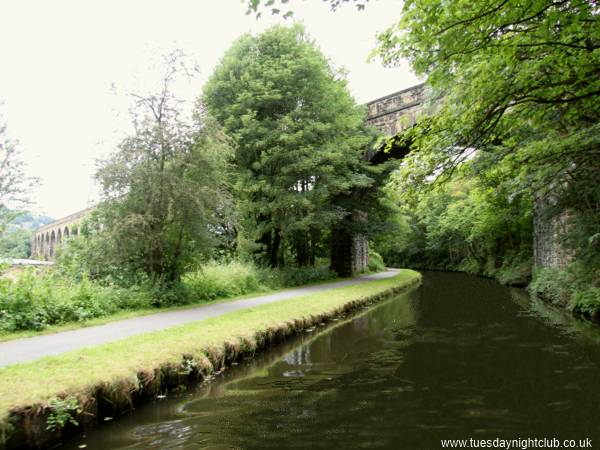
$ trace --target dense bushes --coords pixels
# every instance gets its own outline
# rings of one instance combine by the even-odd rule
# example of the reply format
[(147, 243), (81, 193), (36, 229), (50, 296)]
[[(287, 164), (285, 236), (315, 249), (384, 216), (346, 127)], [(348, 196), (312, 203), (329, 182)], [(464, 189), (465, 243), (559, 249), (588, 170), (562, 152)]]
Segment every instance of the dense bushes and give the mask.
[(370, 248), (369, 251), (369, 257), (368, 268), (369, 272), (380, 272), (385, 270), (386, 268), (384, 261), (381, 255)]
[(452, 181), (435, 189), (421, 192), (416, 199), (398, 194), (399, 212), (395, 222), (396, 232), (375, 237), (375, 247), (381, 250), (387, 264), (407, 267), (461, 271), (497, 278), (501, 283), (525, 285), (531, 276), (533, 222), (531, 201), (527, 195), (513, 195), (497, 186), (487, 186), (467, 178)]
[(0, 280), (0, 329), (4, 331), (30, 330), (39, 330), (51, 325), (83, 321), (112, 314), (120, 310), (129, 309), (137, 309), (150, 306), (152, 300), (149, 291), (138, 287), (126, 288), (111, 286), (103, 286), (93, 282), (86, 278), (78, 282), (57, 275), (41, 273), (37, 274), (32, 271), (27, 271), (13, 280), (5, 278)]
[(264, 286), (261, 283), (259, 272), (253, 265), (235, 262), (225, 265), (220, 265), (216, 263), (211, 263), (194, 272), (188, 274), (184, 276), (182, 282), (189, 290), (188, 295), (197, 300), (208, 300), (220, 297), (230, 297), (264, 290)]
[(258, 268), (251, 264), (234, 262), (227, 264), (209, 263), (198, 270), (185, 275), (180, 283), (168, 285), (144, 280), (126, 287), (103, 280), (102, 282), (94, 281), (84, 274), (77, 277), (69, 276), (62, 271), (42, 272), (27, 271), (14, 278), (0, 278), (0, 331), (9, 332), (21, 330), (40, 330), (52, 325), (79, 322), (111, 315), (124, 310), (136, 310), (146, 308), (180, 305), (259, 292), (334, 278), (334, 274), (328, 268), (320, 266), (271, 270)]
[(336, 275), (325, 266), (305, 267), (292, 267), (277, 269), (263, 269), (248, 263), (233, 262), (228, 264), (209, 263), (200, 269), (184, 276), (183, 281), (193, 301), (202, 300), (208, 300), (221, 297), (228, 297), (300, 285), (335, 278)]
[(550, 268), (538, 269), (534, 271), (533, 278), (529, 286), (531, 293), (560, 306), (567, 307), (576, 314), (582, 315), (595, 321), (600, 321), (600, 276), (578, 262), (574, 262), (564, 269)]

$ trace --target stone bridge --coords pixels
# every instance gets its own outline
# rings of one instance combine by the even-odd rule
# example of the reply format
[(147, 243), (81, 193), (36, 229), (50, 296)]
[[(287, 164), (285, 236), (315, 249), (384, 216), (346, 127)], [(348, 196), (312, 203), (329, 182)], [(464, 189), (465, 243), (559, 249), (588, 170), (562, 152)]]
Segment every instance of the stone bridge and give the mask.
[(424, 83), (390, 94), (367, 103), (367, 123), (373, 126), (388, 137), (391, 137), (415, 124), (424, 106), (425, 94)]
[[(366, 104), (367, 112), (367, 122), (388, 138), (394, 136), (415, 124), (425, 105), (425, 85), (423, 83), (371, 101)], [(367, 270), (369, 254), (368, 236), (361, 234), (352, 234), (346, 230), (352, 227), (340, 227), (336, 232), (336, 239), (332, 241), (331, 256), (331, 268), (341, 276), (349, 276)], [(389, 152), (383, 153), (383, 145), (379, 150), (366, 155), (372, 164), (380, 164), (392, 158), (401, 158), (405, 156), (405, 149), (393, 149)], [(355, 216), (346, 220), (367, 222), (366, 214), (355, 214)]]
[(42, 226), (35, 231), (31, 239), (31, 257), (35, 259), (44, 260), (53, 260), (55, 256), (57, 248), (67, 239), (79, 236), (81, 223), (84, 218), (91, 213), (95, 207), (91, 207), (67, 216), (52, 223)]

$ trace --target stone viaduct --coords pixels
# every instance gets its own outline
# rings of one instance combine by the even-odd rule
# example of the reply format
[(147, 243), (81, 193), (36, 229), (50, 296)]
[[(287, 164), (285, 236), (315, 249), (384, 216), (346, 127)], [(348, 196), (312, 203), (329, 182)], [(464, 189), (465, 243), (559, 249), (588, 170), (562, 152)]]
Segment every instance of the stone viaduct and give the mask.
[(35, 259), (44, 260), (53, 260), (55, 256), (57, 248), (67, 239), (80, 236), (80, 226), (82, 221), (95, 207), (91, 207), (67, 216), (52, 223), (43, 226), (37, 229), (32, 236), (30, 244), (31, 248), (31, 257)]
[[(390, 138), (414, 125), (424, 108), (425, 102), (425, 93), (424, 84), (420, 84), (388, 95), (369, 102), (365, 105), (367, 109), (367, 122), (388, 138)], [(332, 242), (331, 255), (331, 268), (341, 276), (349, 276), (366, 270), (368, 265), (368, 258), (369, 248), (367, 236), (362, 234), (351, 234), (342, 228), (336, 231), (336, 239)], [(391, 158), (402, 158), (404, 154), (392, 151), (388, 153), (383, 153), (383, 146), (378, 150), (365, 156), (374, 164), (379, 164)], [(368, 221), (366, 215), (360, 215), (347, 219), (353, 221)]]

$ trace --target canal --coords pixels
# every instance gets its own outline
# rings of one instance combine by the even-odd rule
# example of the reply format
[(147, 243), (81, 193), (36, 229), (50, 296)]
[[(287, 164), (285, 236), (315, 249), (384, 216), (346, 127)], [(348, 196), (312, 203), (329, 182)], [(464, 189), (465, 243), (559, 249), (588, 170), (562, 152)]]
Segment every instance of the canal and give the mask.
[(595, 448), (600, 448), (600, 330), (539, 302), (531, 301), (523, 290), (506, 288), (493, 281), (457, 273), (425, 272), (422, 286), (348, 318), (317, 329), (229, 369), (208, 385), (200, 386), (141, 407), (131, 414), (104, 424), (68, 442), (62, 449), (140, 449), (274, 449), (297, 448), (348, 449), (376, 448), (405, 449), (438, 449), (441, 439), (524, 439), (528, 438), (591, 439)]

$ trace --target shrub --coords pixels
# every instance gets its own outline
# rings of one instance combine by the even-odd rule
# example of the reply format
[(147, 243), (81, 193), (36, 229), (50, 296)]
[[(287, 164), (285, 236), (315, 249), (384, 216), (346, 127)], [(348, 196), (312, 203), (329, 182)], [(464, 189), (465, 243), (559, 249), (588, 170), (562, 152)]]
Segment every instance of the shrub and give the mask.
[(53, 272), (37, 272), (29, 269), (13, 279), (0, 278), (0, 330), (6, 332), (25, 330), (40, 330), (48, 326), (83, 321), (108, 316), (123, 310), (135, 310), (153, 306), (160, 307), (187, 304), (204, 300), (230, 297), (334, 278), (334, 274), (325, 266), (278, 269), (260, 269), (252, 264), (235, 262), (224, 264), (219, 264), (212, 262), (193, 272), (186, 274), (180, 283), (168, 284), (141, 279), (140, 283), (127, 287), (109, 277), (94, 282), (83, 271), (71, 276), (60, 269)]
[(51, 325), (57, 325), (72, 322), (78, 322), (109, 315), (125, 309), (138, 309), (151, 306), (151, 292), (137, 286), (126, 288), (100, 284), (93, 282), (86, 277), (79, 282), (56, 274), (40, 273), (30, 270), (24, 272), (14, 279), (0, 279), (0, 330), (11, 332), (21, 330), (39, 330)]
[(583, 290), (574, 292), (570, 302), (569, 307), (576, 313), (591, 317), (597, 317), (600, 311), (600, 288), (593, 287)]
[(194, 272), (186, 274), (183, 278), (183, 283), (189, 291), (189, 294), (193, 301), (200, 300), (209, 300), (220, 297), (230, 297), (258, 291), (264, 288), (260, 282), (259, 270), (254, 265), (246, 263), (234, 262), (226, 264), (219, 264), (212, 262)]
[(380, 272), (385, 270), (386, 268), (384, 261), (381, 255), (375, 251), (369, 248), (369, 255), (368, 272)]
[(600, 314), (600, 280), (596, 271), (592, 270), (578, 262), (574, 262), (564, 269), (550, 268), (538, 269), (534, 271), (533, 279), (529, 286), (530, 292), (562, 306), (568, 306), (574, 313), (597, 319)]
[(290, 267), (275, 269), (261, 269), (250, 263), (233, 262), (226, 264), (218, 264), (213, 262), (204, 266), (199, 270), (185, 275), (182, 281), (189, 291), (192, 301), (203, 300), (209, 300), (222, 297), (230, 297), (268, 290), (301, 285), (313, 282), (331, 279), (335, 278), (335, 274), (325, 266), (305, 267)]
[(572, 278), (568, 272), (555, 268), (543, 268), (541, 269), (535, 269), (533, 273), (533, 278), (528, 287), (530, 292), (557, 305), (566, 306), (569, 300), (571, 293), (570, 288), (572, 284)]
[(169, 284), (158, 281), (154, 283), (149, 282), (145, 283), (146, 289), (149, 295), (151, 305), (157, 307), (164, 307), (188, 304), (194, 301), (192, 294), (188, 286), (184, 283), (180, 282), (173, 284)]

